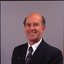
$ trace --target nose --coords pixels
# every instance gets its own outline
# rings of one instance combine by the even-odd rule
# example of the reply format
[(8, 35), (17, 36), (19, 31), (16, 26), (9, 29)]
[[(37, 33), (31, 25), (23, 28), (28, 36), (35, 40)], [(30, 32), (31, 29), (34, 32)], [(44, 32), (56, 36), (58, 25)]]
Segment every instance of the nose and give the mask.
[(30, 27), (30, 30), (33, 30), (34, 28), (34, 26), (32, 24)]

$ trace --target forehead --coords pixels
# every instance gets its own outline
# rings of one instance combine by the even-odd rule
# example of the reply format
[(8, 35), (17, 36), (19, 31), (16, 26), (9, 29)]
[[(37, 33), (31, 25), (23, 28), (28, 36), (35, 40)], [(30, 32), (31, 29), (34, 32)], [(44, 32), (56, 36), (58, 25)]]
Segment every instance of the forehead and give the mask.
[(26, 23), (31, 22), (38, 22), (42, 21), (42, 19), (41, 15), (35, 13), (33, 14), (32, 14), (28, 16), (27, 15)]

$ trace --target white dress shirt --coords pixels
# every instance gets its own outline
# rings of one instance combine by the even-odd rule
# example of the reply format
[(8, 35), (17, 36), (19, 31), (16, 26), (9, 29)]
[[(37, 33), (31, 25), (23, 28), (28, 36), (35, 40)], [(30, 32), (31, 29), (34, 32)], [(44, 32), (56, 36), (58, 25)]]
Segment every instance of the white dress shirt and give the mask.
[[(41, 43), (42, 39), (42, 37), (40, 40), (31, 46), (33, 49), (32, 56), (40, 43)], [(28, 50), (30, 46), (29, 42), (28, 45), (28, 47), (26, 55), (26, 58), (29, 52)]]

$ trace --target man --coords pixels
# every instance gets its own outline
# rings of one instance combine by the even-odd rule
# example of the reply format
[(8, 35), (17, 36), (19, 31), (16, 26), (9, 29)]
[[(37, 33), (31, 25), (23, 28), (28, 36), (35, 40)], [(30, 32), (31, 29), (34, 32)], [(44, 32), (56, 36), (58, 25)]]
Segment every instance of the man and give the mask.
[[(42, 36), (43, 36), (44, 31), (46, 27), (45, 24), (45, 20), (44, 16), (39, 15), (41, 14), (35, 13), (33, 13), (31, 14), (25, 18), (24, 23), (25, 32), (28, 40), (28, 43), (26, 43), (22, 45), (15, 47), (13, 52), (12, 59), (12, 64), (63, 64), (63, 61), (62, 52), (58, 49), (52, 46), (51, 46), (45, 42)], [(30, 46), (31, 48), (31, 53), (29, 50)]]

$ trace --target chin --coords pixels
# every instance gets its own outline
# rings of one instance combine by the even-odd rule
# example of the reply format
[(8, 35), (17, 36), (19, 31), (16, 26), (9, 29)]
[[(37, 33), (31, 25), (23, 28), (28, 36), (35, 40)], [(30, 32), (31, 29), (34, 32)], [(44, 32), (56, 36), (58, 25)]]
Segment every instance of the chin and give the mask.
[(31, 38), (28, 40), (33, 41), (38, 41), (38, 39), (36, 38)]
[(28, 39), (31, 40), (37, 40), (33, 38), (30, 38), (32, 39)]

